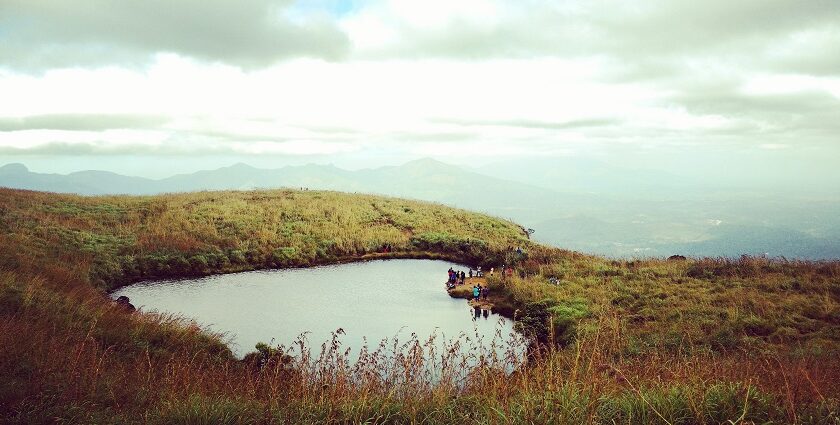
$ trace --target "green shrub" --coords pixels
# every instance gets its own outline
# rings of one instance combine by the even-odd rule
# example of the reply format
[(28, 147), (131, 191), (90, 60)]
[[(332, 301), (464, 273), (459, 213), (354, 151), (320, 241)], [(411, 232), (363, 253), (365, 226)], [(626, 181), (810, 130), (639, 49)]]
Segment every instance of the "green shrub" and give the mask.
[(298, 264), (300, 259), (297, 248), (291, 247), (282, 247), (274, 250), (271, 257), (273, 262), (276, 266), (290, 266)]
[(545, 299), (540, 301), (528, 303), (520, 310), (515, 327), (536, 342), (545, 344), (552, 341), (560, 345), (566, 345), (572, 342), (576, 337), (578, 320), (590, 314), (585, 301), (578, 299), (562, 302), (551, 299)]
[(549, 319), (551, 316), (550, 308), (556, 305), (556, 301), (549, 299), (545, 299), (540, 301), (532, 302), (526, 304), (521, 308), (514, 325), (517, 330), (531, 339), (536, 342), (544, 344), (550, 342), (552, 337), (549, 325)]
[(469, 261), (474, 262), (486, 263), (488, 261), (497, 261), (497, 259), (492, 259), (488, 258), (488, 250), (487, 243), (482, 240), (469, 237), (460, 237), (444, 232), (427, 232), (411, 237), (410, 243), (418, 250), (440, 252), (454, 254)]
[(725, 323), (723, 323), (713, 330), (708, 339), (709, 344), (713, 349), (721, 351), (731, 350), (738, 346), (740, 340), (740, 336), (738, 331), (732, 327), (732, 325)]
[(198, 274), (204, 273), (208, 270), (209, 266), (209, 261), (206, 255), (202, 254), (198, 254), (189, 258), (189, 266), (191, 271)]
[(629, 390), (617, 395), (602, 397), (598, 408), (598, 420), (602, 423), (649, 424), (740, 423), (767, 423), (780, 416), (770, 397), (761, 393), (752, 387), (743, 387), (737, 384), (714, 384), (705, 389), (701, 389), (684, 386), (674, 386), (666, 388), (642, 388), (637, 391)]
[(771, 335), (775, 331), (775, 327), (762, 318), (751, 314), (742, 320), (745, 331), (748, 335), (765, 337)]
[(755, 388), (749, 386), (745, 388), (738, 384), (727, 383), (729, 384), (715, 384), (706, 389), (700, 409), (703, 415), (704, 422), (713, 423), (724, 423), (728, 421), (737, 422), (739, 418), (744, 422), (765, 423), (770, 422), (771, 418), (780, 414), (777, 410), (771, 397), (760, 392)]
[(585, 300), (577, 299), (561, 302), (556, 305), (549, 308), (548, 310), (551, 314), (551, 320), (553, 323), (553, 329), (555, 341), (559, 344), (564, 345), (571, 343), (575, 338), (577, 331), (577, 324), (579, 320), (590, 315), (590, 313)]
[(158, 411), (150, 413), (150, 422), (154, 424), (179, 425), (233, 425), (257, 423), (260, 419), (261, 413), (261, 407), (252, 403), (221, 397), (215, 397), (193, 394), (185, 400), (172, 400), (164, 402)]
[(246, 264), (247, 260), (245, 254), (242, 250), (230, 250), (228, 253), (228, 257), (231, 264), (236, 265), (241, 265)]

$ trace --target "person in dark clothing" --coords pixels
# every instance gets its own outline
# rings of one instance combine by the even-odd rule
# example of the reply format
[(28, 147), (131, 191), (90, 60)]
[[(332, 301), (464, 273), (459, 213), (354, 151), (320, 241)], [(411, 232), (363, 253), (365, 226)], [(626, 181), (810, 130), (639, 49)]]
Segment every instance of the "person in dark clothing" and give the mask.
[(485, 286), (481, 288), (480, 292), (483, 299), (486, 300), (489, 292), (489, 288), (486, 286)]
[(471, 267), (469, 270), (468, 276), (471, 278), (473, 277), (473, 270)]

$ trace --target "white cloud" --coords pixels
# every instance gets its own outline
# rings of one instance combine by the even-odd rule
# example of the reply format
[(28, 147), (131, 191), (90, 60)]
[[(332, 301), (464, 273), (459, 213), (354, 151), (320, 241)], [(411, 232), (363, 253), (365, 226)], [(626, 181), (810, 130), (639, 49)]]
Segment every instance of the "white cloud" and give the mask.
[(774, 143), (767, 143), (763, 144), (760, 144), (759, 147), (763, 149), (772, 150), (786, 149), (790, 147), (790, 146), (786, 144)]
[(245, 0), (231, 1), (209, 0), (145, 0), (141, 2), (98, 0), (82, 0), (78, 2), (5, 0), (0, 15), (0, 26), (3, 30), (3, 42), (0, 46), (0, 67), (29, 70), (43, 70), (57, 67), (98, 66), (113, 64), (136, 66), (147, 63), (155, 54), (172, 53), (202, 61), (232, 64), (246, 68), (263, 67), (284, 59), (299, 57), (338, 59), (347, 53), (348, 40), (332, 21), (318, 14), (293, 14), (289, 7), (292, 2), (285, 0)]
[(342, 153), (347, 153), (356, 151), (358, 147), (344, 143), (334, 143), (306, 140), (292, 140), (294, 141), (282, 142), (259, 141), (244, 143), (237, 142), (231, 144), (233, 151), (241, 154), (254, 155), (332, 155)]
[[(71, 68), (65, 62), (37, 67), (42, 73), (32, 76), (8, 60), (0, 74), (0, 146), (19, 149), (57, 147), (68, 156), (74, 143), (94, 153), (109, 145), (128, 153), (133, 146), (139, 152), (236, 152), (245, 155), (327, 155), (395, 153), (406, 155), (559, 155), (618, 146), (652, 150), (662, 147), (706, 146), (774, 149), (779, 146), (829, 146), (836, 141), (837, 126), (831, 112), (840, 97), (840, 74), (831, 71), (831, 47), (838, 47), (833, 23), (840, 22), (830, 2), (815, 0), (806, 7), (773, 0), (768, 3), (713, 1), (700, 5), (689, 1), (652, 1), (643, 5), (618, 1), (545, 3), (480, 0), (423, 2), (396, 0), (368, 2), (346, 16), (328, 18), (321, 14), (287, 16), (288, 3), (248, 0), (242, 11), (277, 11), (272, 19), (247, 13), (242, 22), (257, 25), (237, 39), (213, 47), (214, 36), (203, 42), (185, 40), (182, 36), (210, 34), (197, 24), (183, 29), (164, 23), (162, 35), (136, 26), (116, 31), (76, 11), (65, 18), (72, 29), (9, 26), (15, 43), (42, 41), (61, 44), (57, 33), (69, 31), (68, 55), (106, 44), (115, 56)], [(55, 21), (64, 6), (13, 1), (13, 10), (42, 24)], [(230, 5), (202, 4), (201, 13), (228, 31), (237, 26), (223, 18)], [(299, 35), (274, 46), (272, 36), (287, 30)], [(131, 7), (123, 5), (110, 16), (132, 21)], [(143, 16), (159, 14), (162, 2), (143, 5)], [(194, 3), (176, 1), (179, 14)]]

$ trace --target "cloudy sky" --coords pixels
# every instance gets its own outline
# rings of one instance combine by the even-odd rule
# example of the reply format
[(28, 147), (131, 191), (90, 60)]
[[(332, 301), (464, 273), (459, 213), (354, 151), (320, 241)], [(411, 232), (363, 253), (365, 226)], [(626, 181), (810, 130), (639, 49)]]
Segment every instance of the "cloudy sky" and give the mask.
[(63, 1), (2, 0), (0, 12), (0, 163), (21, 162), (40, 172), (64, 172), (95, 168), (155, 177), (242, 162), (265, 167), (327, 161), (350, 168), (394, 164), (425, 156), (473, 165), (531, 158), (584, 157), (678, 171), (693, 167), (719, 172), (771, 173), (780, 168), (821, 176), (836, 175), (840, 154), (840, 3), (836, 0), (751, 0), (547, 1), (448, 0), (400, 1), (308, 0), (160, 0), (130, 1), (96, 0)]

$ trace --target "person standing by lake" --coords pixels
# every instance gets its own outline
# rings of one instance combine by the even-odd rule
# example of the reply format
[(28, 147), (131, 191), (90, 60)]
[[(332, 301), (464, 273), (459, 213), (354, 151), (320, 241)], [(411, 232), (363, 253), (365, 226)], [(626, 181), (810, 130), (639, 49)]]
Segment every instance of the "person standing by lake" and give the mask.
[(485, 285), (485, 286), (480, 289), (480, 291), (482, 299), (486, 301), (489, 291), (489, 287)]
[(480, 292), (480, 287), (481, 286), (477, 285), (473, 287), (473, 299), (475, 300), (479, 300)]

